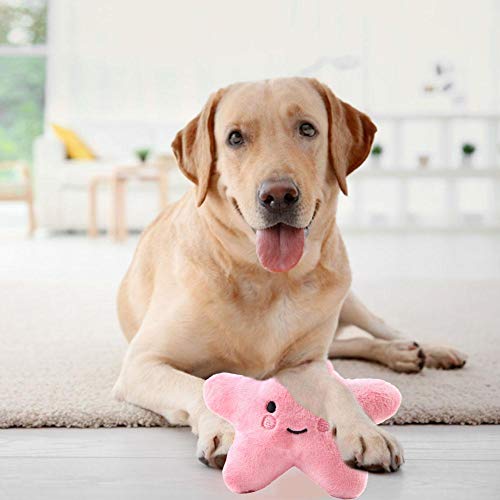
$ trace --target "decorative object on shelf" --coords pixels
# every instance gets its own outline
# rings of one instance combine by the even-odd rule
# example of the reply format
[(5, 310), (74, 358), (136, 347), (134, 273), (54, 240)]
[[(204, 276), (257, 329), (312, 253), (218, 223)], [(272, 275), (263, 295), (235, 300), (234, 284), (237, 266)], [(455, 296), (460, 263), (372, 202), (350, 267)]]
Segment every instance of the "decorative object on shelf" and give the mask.
[(463, 106), (466, 101), (466, 97), (459, 77), (460, 73), (456, 69), (454, 64), (450, 61), (436, 61), (432, 66), (431, 73), (422, 86), (423, 91), (427, 95), (441, 96), (447, 99), (454, 106)]
[(470, 143), (463, 143), (462, 146), (462, 165), (465, 166), (471, 166), (472, 162), (473, 156), (476, 150), (476, 146), (474, 144)]
[(135, 151), (135, 153), (139, 160), (143, 163), (145, 163), (151, 152), (152, 151), (148, 148), (140, 148)]
[(381, 162), (381, 158), (383, 153), (383, 146), (377, 143), (373, 147), (371, 151), (372, 163), (375, 166), (380, 166)]
[(421, 154), (419, 155), (418, 156), (418, 166), (421, 168), (426, 168), (429, 166), (430, 160), (430, 155), (428, 154)]

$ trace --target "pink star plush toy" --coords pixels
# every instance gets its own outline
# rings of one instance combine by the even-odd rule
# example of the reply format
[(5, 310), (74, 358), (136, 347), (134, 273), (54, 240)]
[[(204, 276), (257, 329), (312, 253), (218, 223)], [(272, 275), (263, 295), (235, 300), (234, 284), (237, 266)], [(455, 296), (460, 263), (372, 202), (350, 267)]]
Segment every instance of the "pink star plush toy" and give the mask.
[[(222, 373), (211, 376), (204, 384), (204, 398), (209, 409), (231, 423), (235, 430), (235, 440), (229, 451), (223, 470), (223, 478), (228, 488), (235, 493), (248, 493), (262, 489), (293, 466), (300, 469), (332, 496), (340, 498), (356, 498), (362, 494), (367, 485), (367, 473), (347, 466), (342, 460), (327, 422), (313, 414), (295, 401), (285, 387), (274, 378), (262, 381), (235, 374)], [(375, 379), (344, 379), (331, 368), (332, 375), (342, 381), (353, 393), (369, 417), (376, 423), (380, 423), (397, 413), (402, 396), (396, 387), (384, 381)]]

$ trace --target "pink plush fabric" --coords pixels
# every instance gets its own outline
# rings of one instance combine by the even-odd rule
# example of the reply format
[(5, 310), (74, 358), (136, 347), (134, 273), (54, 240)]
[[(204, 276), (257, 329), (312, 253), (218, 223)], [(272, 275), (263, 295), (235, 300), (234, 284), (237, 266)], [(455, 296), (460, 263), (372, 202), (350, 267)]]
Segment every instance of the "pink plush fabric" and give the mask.
[[(235, 440), (229, 451), (223, 471), (223, 478), (228, 488), (235, 493), (246, 493), (260, 490), (293, 466), (299, 468), (332, 496), (340, 498), (356, 498), (365, 490), (367, 482), (367, 473), (349, 468), (342, 460), (326, 421), (314, 415), (295, 401), (285, 387), (275, 379), (260, 381), (234, 374), (222, 373), (211, 377), (204, 383), (204, 396), (207, 406), (214, 412), (231, 423), (235, 429)], [(401, 402), (401, 396), (397, 388), (383, 380), (369, 379), (345, 380), (331, 368), (332, 375), (338, 378), (349, 387), (365, 411), (378, 424), (395, 414)]]

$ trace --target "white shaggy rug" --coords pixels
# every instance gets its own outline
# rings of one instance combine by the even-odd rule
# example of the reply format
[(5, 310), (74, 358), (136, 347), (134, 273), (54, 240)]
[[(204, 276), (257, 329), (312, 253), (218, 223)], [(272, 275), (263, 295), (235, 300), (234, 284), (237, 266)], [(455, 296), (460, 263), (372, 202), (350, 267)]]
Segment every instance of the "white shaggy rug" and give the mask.
[[(79, 427), (150, 426), (165, 425), (163, 419), (147, 411), (111, 400), (110, 391), (117, 376), (126, 346), (116, 322), (114, 300), (115, 290), (94, 280), (88, 283), (61, 282), (56, 279), (43, 284), (24, 281), (2, 282), (0, 307), (0, 427)], [(365, 283), (357, 287), (357, 291), (373, 309), (418, 340), (450, 343), (470, 355), (465, 369), (446, 372), (426, 369), (418, 375), (396, 374), (383, 367), (359, 361), (336, 361), (335, 365), (345, 377), (373, 376), (386, 379), (399, 387), (403, 395), (402, 407), (392, 422), (399, 424), (412, 423), (500, 423), (500, 331), (498, 317), (500, 302), (500, 282), (406, 282)]]

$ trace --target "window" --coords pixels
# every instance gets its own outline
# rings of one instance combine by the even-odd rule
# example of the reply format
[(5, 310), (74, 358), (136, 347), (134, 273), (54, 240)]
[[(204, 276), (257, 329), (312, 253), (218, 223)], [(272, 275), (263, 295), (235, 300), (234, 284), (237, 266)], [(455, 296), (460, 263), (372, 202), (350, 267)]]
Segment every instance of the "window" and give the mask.
[(11, 160), (20, 160), (31, 161), (33, 139), (42, 133), (43, 127), (44, 93), (46, 65), (46, 36), (47, 0), (0, 0), (0, 161)]

